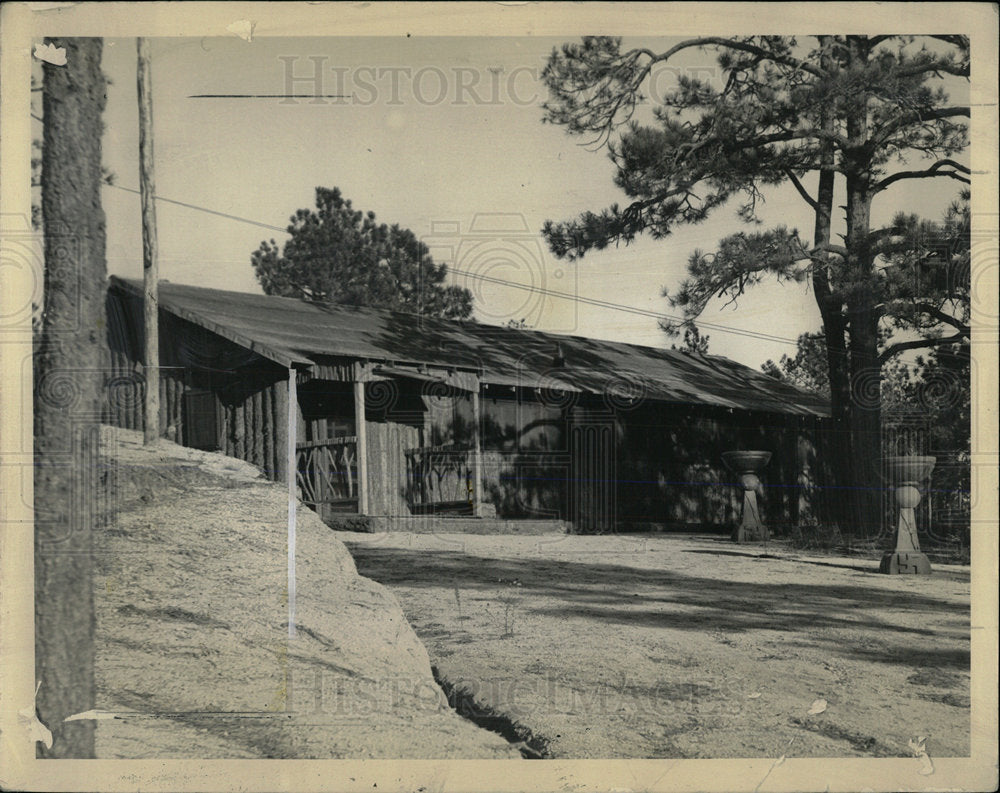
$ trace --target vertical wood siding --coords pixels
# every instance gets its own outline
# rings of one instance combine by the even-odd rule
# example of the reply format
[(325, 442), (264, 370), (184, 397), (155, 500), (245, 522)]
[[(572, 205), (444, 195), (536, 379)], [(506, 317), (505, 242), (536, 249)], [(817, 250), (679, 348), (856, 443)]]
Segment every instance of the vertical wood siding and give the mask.
[(418, 447), (421, 443), (421, 432), (418, 427), (385, 419), (373, 420), (366, 420), (369, 487), (369, 513), (373, 515), (396, 516), (409, 515), (410, 511), (406, 496), (406, 458), (404, 453), (406, 449)]

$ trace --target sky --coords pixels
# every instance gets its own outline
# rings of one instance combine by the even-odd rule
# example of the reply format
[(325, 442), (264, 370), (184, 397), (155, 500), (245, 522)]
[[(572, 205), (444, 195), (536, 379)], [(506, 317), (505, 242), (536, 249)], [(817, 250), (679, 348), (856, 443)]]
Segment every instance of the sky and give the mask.
[[(283, 229), (294, 210), (313, 206), (315, 187), (338, 187), (357, 209), (375, 212), (379, 221), (407, 226), (430, 246), (433, 257), (450, 265), (452, 281), (473, 291), (476, 319), (494, 323), (523, 319), (537, 329), (658, 346), (671, 344), (651, 314), (672, 312), (660, 291), (679, 285), (692, 250), (711, 250), (720, 238), (746, 227), (727, 206), (698, 226), (680, 227), (665, 240), (638, 239), (634, 244), (592, 253), (575, 263), (556, 260), (548, 251), (539, 231), (546, 219), (563, 220), (628, 199), (612, 183), (613, 167), (603, 151), (593, 151), (559, 126), (541, 123), (546, 90), (539, 78), (547, 56), (565, 38), (435, 38), (421, 37), (255, 38), (250, 42), (233, 37), (151, 39), (156, 191), (159, 196), (251, 222), (160, 201), (157, 205), (160, 276), (172, 282), (260, 293), (249, 258), (263, 239), (287, 240)], [(103, 157), (118, 186), (103, 188), (109, 273), (128, 277), (142, 277), (141, 222), (138, 189), (138, 137), (135, 39), (105, 39), (103, 69), (110, 78)], [(701, 328), (710, 338), (710, 351), (754, 367), (793, 351), (798, 334), (819, 329), (819, 317), (808, 284), (769, 282), (753, 288), (735, 307), (714, 301), (702, 316)], [(915, 180), (897, 183), (873, 209), (873, 221), (883, 222), (902, 209), (937, 219), (957, 193), (958, 183), (942, 180), (929, 184)], [(811, 235), (810, 210), (791, 187), (769, 190), (761, 214), (766, 227), (781, 223)], [(650, 94), (664, 90), (681, 72), (714, 77), (714, 55), (691, 52), (671, 68), (657, 72)], [(477, 275), (627, 307), (631, 312), (550, 296), (482, 280)], [(625, 40), (623, 46), (668, 47), (672, 39)], [(344, 98), (285, 100), (273, 97), (291, 92)], [(225, 94), (252, 94), (259, 98), (198, 98)]]

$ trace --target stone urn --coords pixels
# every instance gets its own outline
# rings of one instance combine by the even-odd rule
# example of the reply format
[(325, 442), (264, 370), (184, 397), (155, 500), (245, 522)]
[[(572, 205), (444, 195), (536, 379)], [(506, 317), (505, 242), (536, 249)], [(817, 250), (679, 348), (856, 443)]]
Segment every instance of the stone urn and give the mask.
[(756, 489), (760, 484), (759, 474), (771, 459), (771, 451), (731, 451), (722, 453), (722, 459), (729, 469), (738, 475), (744, 491), (743, 503), (740, 523), (732, 535), (735, 542), (766, 542), (769, 538), (768, 530), (761, 521), (756, 496)]
[(893, 486), (899, 511), (895, 550), (888, 552), (883, 556), (880, 566), (880, 572), (890, 574), (930, 574), (931, 568), (929, 560), (920, 550), (916, 524), (915, 509), (922, 497), (918, 486), (929, 478), (936, 462), (936, 457), (910, 455), (885, 458), (888, 482)]

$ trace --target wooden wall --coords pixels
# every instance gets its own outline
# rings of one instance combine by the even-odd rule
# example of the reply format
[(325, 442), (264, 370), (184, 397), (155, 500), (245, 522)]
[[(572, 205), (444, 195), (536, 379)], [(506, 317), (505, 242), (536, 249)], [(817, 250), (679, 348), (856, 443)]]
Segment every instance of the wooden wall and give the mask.
[(570, 436), (567, 430), (566, 412), (576, 397), (569, 398), (566, 404), (538, 401), (532, 389), (513, 389), (494, 386), (485, 389), (480, 401), (482, 449), (482, 490), (484, 500), (494, 506), (500, 518), (568, 519), (570, 510), (572, 473), (570, 461)]
[(368, 491), (368, 514), (378, 516), (403, 516), (411, 514), (406, 496), (407, 480), (407, 465), (405, 450), (426, 445), (425, 430), (429, 415), (418, 383), (404, 379), (366, 383), (366, 418), (365, 425), (367, 449)]
[(260, 380), (250, 375), (238, 375), (217, 391), (220, 419), (220, 451), (229, 456), (244, 460), (258, 467), (272, 480), (282, 480), (287, 466), (287, 435), (288, 409), (287, 380), (276, 381), (262, 386)]
[(618, 465), (618, 518), (621, 525), (656, 523), (669, 527), (730, 527), (738, 521), (743, 501), (737, 474), (728, 470), (720, 458), (724, 451), (758, 449), (772, 452), (771, 462), (760, 474), (762, 484), (757, 493), (763, 520), (778, 532), (798, 522), (801, 503), (799, 489), (803, 457), (799, 442), (800, 419), (773, 414), (728, 411), (693, 406), (648, 404), (621, 416), (622, 435)]
[(370, 515), (387, 516), (403, 516), (411, 514), (406, 497), (406, 479), (407, 465), (404, 450), (421, 446), (421, 429), (415, 426), (390, 420), (367, 420), (368, 498), (368, 511)]
[[(214, 405), (217, 434), (214, 444), (197, 444), (203, 448), (216, 450), (256, 465), (271, 479), (282, 480), (286, 469), (287, 403), (287, 370), (196, 325), (160, 311), (160, 424), (162, 436), (188, 446), (196, 444), (192, 429), (185, 425), (185, 394), (206, 393), (212, 397), (204, 403)], [(108, 316), (106, 398), (101, 414), (103, 422), (128, 429), (142, 430), (145, 387), (142, 362), (143, 335), (140, 299), (111, 289), (106, 302)]]
[[(760, 499), (764, 520), (776, 528), (796, 523), (811, 509), (810, 494), (822, 494), (824, 431), (821, 422), (774, 415), (647, 402), (612, 414), (600, 399), (576, 395), (559, 404), (536, 399), (532, 389), (486, 388), (481, 398), (483, 499), (493, 504), (501, 518), (546, 517), (572, 520), (582, 502), (611, 503), (617, 528), (654, 523), (678, 527), (731, 526), (737, 519), (741, 501), (734, 474), (722, 465), (721, 452), (733, 449), (767, 449), (774, 455), (764, 472)], [(188, 446), (195, 441), (185, 423), (185, 393), (210, 393), (215, 412), (218, 451), (259, 466), (271, 479), (282, 480), (286, 474), (287, 424), (287, 369), (184, 320), (161, 311), (160, 419), (163, 435)], [(453, 442), (469, 435), (464, 401), (452, 412), (430, 407), (419, 387), (402, 380), (389, 390), (373, 382), (366, 415), (369, 515), (408, 515), (406, 449), (431, 445), (431, 434)], [(105, 423), (141, 431), (143, 399), (141, 302), (112, 288), (108, 294), (107, 400), (102, 411)], [(330, 426), (315, 412), (330, 400), (343, 403), (333, 411), (345, 424), (352, 420), (346, 403), (354, 398), (330, 392), (312, 407), (306, 396), (311, 385), (301, 387), (296, 440), (303, 442)], [(611, 421), (614, 438), (613, 459), (582, 462), (574, 428), (593, 424)], [(576, 480), (614, 477), (613, 492), (596, 494)], [(329, 375), (345, 379), (352, 367), (334, 361)], [(588, 516), (575, 515), (586, 526)]]
[[(648, 402), (631, 409), (610, 411), (605, 404), (579, 395), (568, 399), (561, 416), (557, 405), (538, 403), (528, 392), (489, 397), (489, 389), (481, 404), (484, 443), (482, 480), (484, 497), (502, 518), (555, 517), (574, 522), (579, 530), (646, 528), (729, 528), (738, 521), (742, 500), (736, 475), (725, 467), (720, 454), (731, 449), (764, 449), (772, 452), (772, 460), (763, 473), (759, 498), (763, 518), (779, 532), (821, 512), (823, 469), (816, 461), (824, 427), (817, 419)], [(590, 442), (606, 424), (615, 441), (596, 447)]]

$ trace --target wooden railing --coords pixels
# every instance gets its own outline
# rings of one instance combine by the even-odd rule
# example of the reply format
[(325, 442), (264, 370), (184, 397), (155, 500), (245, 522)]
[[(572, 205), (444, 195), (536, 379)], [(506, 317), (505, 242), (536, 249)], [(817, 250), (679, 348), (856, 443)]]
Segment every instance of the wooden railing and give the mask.
[(443, 446), (416, 448), (405, 450), (407, 465), (407, 496), (411, 509), (418, 512), (446, 508), (467, 507), (471, 509), (473, 502), (473, 482), (474, 470), (472, 449), (447, 444)]
[(357, 500), (357, 439), (354, 435), (332, 439), (298, 444), (296, 448), (297, 455), (296, 478), (303, 502), (314, 506), (325, 504), (343, 504)]

